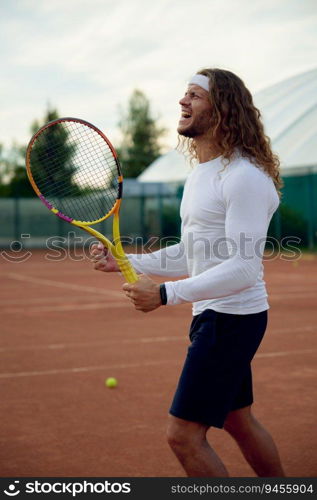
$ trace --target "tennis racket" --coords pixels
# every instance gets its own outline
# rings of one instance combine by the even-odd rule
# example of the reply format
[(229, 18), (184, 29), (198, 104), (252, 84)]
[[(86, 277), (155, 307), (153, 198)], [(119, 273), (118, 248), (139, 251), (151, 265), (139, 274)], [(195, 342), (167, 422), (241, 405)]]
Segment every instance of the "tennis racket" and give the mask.
[[(120, 270), (127, 281), (131, 283), (138, 281), (138, 277), (125, 254), (120, 239), (119, 214), (122, 197), (122, 191), (123, 179), (120, 164), (115, 150), (106, 136), (95, 126), (81, 119), (73, 118), (59, 118), (48, 123), (39, 129), (33, 136), (28, 145), (26, 155), (26, 165), (28, 177), (33, 188), (40, 199), (49, 210), (57, 216), (71, 224), (84, 230), (99, 240), (113, 255), (116, 260)], [(113, 242), (91, 226), (108, 218), (113, 215)]]

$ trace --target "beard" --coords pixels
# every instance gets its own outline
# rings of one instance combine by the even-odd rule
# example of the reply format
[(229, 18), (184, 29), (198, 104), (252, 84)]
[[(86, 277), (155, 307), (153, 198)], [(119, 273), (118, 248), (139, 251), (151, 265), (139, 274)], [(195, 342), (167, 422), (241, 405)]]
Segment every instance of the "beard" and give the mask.
[(178, 134), (188, 138), (194, 138), (206, 134), (210, 130), (212, 123), (212, 119), (210, 111), (206, 110), (201, 113), (188, 127), (180, 125), (177, 130)]

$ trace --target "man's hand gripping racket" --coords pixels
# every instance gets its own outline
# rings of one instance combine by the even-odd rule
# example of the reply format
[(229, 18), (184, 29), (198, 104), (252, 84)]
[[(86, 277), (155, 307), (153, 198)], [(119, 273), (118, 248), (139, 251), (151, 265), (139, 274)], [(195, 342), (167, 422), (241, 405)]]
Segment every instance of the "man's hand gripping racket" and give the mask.
[(90, 251), (91, 252), (92, 260), (94, 263), (94, 269), (99, 271), (108, 272), (116, 272), (120, 271), (120, 270), (116, 261), (109, 250), (100, 243), (96, 244), (93, 244)]
[[(83, 120), (75, 118), (60, 118), (46, 124), (34, 134), (29, 143), (26, 155), (26, 164), (28, 177), (34, 190), (46, 207), (53, 213), (62, 219), (84, 230), (99, 240), (106, 249), (104, 252), (105, 258), (108, 250), (108, 267), (115, 267), (109, 251), (115, 259), (117, 267), (110, 270), (120, 270), (128, 283), (138, 282), (138, 277), (125, 254), (121, 245), (119, 223), (119, 214), (122, 197), (122, 184), (123, 180), (119, 161), (116, 152), (107, 137), (95, 126)], [(113, 215), (113, 243), (91, 226), (108, 218)]]

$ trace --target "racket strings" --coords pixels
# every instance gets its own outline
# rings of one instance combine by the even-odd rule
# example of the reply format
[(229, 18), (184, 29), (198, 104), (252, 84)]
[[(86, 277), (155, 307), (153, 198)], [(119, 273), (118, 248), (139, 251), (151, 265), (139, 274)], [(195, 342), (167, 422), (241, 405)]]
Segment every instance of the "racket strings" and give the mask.
[[(90, 141), (89, 147), (83, 143), (75, 143), (74, 139), (82, 141), (78, 134), (73, 134), (72, 139), (72, 147), (74, 144), (76, 149), (78, 148), (78, 144), (80, 144), (80, 158), (78, 153), (76, 159), (81, 169), (80, 175), (86, 184), (90, 182), (96, 184), (96, 173), (100, 174), (100, 164), (97, 163), (107, 161), (109, 167), (109, 161), (113, 163), (111, 167), (110, 165), (111, 175), (116, 167), (116, 163), (109, 149), (105, 151), (92, 150)], [(61, 170), (60, 165), (65, 163), (67, 159), (67, 153), (65, 153), (65, 147), (64, 145), (53, 150), (45, 144), (45, 140), (41, 135), (42, 142), (44, 141), (44, 146), (41, 161), (45, 162), (50, 160), (50, 171), (48, 174), (48, 180), (52, 177), (56, 171)], [(58, 181), (58, 177), (53, 179), (59, 194), (69, 194), (70, 185), (62, 187), (64, 180)], [(109, 180), (109, 168), (101, 171)], [(93, 170), (96, 164), (98, 164), (98, 171)], [(39, 182), (43, 184), (44, 177), (42, 177)], [(105, 181), (105, 179), (101, 179), (102, 185)], [(96, 143), (98, 147), (100, 144)], [(94, 155), (92, 158), (92, 152)]]
[(62, 121), (45, 128), (34, 140), (30, 154), (30, 167), (33, 178), (41, 193), (52, 206), (69, 217), (80, 221), (92, 222), (101, 218), (112, 209), (118, 197), (118, 178), (120, 174), (117, 162), (108, 144), (99, 133), (82, 122), (68, 121)]

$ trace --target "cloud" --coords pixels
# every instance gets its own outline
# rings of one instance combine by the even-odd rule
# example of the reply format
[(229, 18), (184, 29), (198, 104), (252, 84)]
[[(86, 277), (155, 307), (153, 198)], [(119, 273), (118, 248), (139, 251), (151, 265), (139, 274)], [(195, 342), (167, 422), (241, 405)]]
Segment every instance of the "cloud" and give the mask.
[[(64, 115), (81, 116), (105, 129), (107, 133), (116, 135), (119, 104), (124, 105), (133, 89), (137, 87), (145, 91), (151, 102), (154, 113), (162, 117), (165, 125), (174, 130), (178, 115), (178, 101), (191, 74), (197, 69), (208, 65), (225, 67), (238, 73), (246, 82), (252, 91), (311, 66), (315, 63), (317, 46), (315, 1), (274, 0), (239, 0), (198, 0), (161, 0), (155, 3), (144, 0), (53, 0), (55, 1), (21, 0), (6, 3), (2, 8), (0, 24), (1, 60), (2, 76), (0, 87), (3, 100), (2, 109), (6, 116), (6, 123), (1, 123), (0, 142), (8, 142), (14, 137), (19, 141), (26, 141), (30, 124), (34, 118), (43, 116), (48, 100)], [(176, 137), (172, 131), (168, 140), (171, 146)]]

